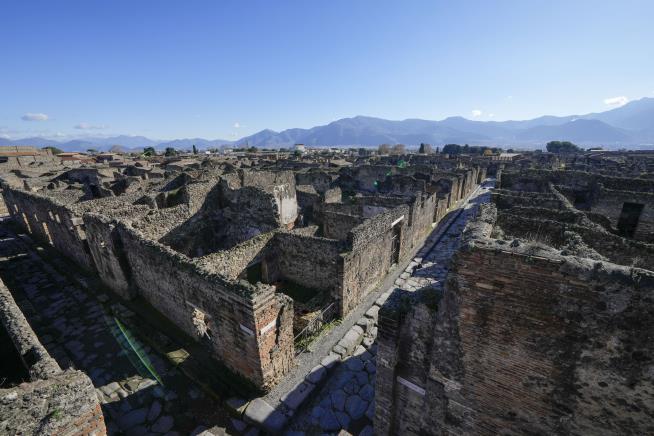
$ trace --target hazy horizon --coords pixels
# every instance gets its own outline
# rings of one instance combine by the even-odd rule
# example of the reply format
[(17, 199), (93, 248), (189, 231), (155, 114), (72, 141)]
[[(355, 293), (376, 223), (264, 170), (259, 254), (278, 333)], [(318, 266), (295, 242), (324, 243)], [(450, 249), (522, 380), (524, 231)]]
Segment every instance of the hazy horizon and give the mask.
[(606, 111), (642, 97), (654, 97), (654, 58), (649, 41), (654, 40), (654, 30), (648, 21), (654, 14), (654, 4), (643, 0), (601, 5), (591, 1), (534, 3), (517, 1), (452, 3), (420, 1), (403, 4), (381, 1), (313, 3), (293, 2), (202, 2), (171, 4), (151, 1), (98, 3), (76, 2), (61, 5), (49, 2), (10, 3), (4, 7), (5, 24), (0, 30), (5, 67), (0, 70), (0, 137), (14, 139), (36, 136), (63, 139), (127, 135), (161, 139), (196, 138), (235, 140), (266, 129), (308, 128), (359, 115), (395, 120), (412, 119), (439, 120), (454, 116), (483, 121), (526, 120), (545, 115), (562, 116)]

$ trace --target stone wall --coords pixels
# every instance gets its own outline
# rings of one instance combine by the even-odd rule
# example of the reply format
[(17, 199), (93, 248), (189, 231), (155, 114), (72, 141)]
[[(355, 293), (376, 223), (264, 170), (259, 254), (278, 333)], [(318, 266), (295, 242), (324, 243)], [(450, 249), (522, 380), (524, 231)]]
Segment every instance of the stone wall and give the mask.
[(481, 222), (478, 227), (481, 232), (470, 238), (454, 259), (443, 295), (431, 290), (414, 293), (395, 292), (380, 312), (377, 363), (375, 432), (380, 435), (391, 434), (647, 434), (651, 432), (653, 380), (648, 375), (654, 355), (654, 346), (648, 338), (654, 333), (654, 272), (569, 256), (562, 256), (554, 250), (526, 245), (509, 246), (487, 238), (494, 224)]
[(374, 289), (385, 276), (391, 267), (391, 252), (392, 226), (395, 221), (401, 227), (400, 259), (406, 258), (408, 252), (409, 242), (412, 237), (408, 227), (409, 206), (400, 206), (376, 216), (356, 227), (348, 234), (348, 242), (352, 250), (343, 254), (343, 297), (341, 301), (341, 313), (344, 315), (350, 312), (370, 290)]
[[(197, 261), (193, 261), (161, 244), (142, 237), (134, 230), (117, 222), (117, 228), (131, 272), (131, 277), (139, 295), (189, 335), (199, 340), (198, 330), (194, 322), (196, 310), (204, 314), (210, 333), (210, 344), (216, 357), (230, 368), (263, 387), (274, 384), (291, 366), (287, 363), (293, 354), (292, 317), (280, 316), (292, 308), (292, 302), (283, 296), (275, 293), (273, 288), (266, 285), (252, 286), (245, 282), (232, 283), (206, 269)], [(261, 348), (267, 344), (270, 348)], [(270, 337), (276, 338), (271, 343)]]
[(58, 203), (53, 199), (37, 194), (13, 189), (5, 186), (2, 192), (7, 206), (16, 222), (33, 236), (43, 242), (48, 243), (83, 267), (90, 270), (94, 269), (93, 261), (87, 243), (85, 230), (81, 216), (74, 214), (66, 205)]
[(340, 264), (340, 254), (343, 249), (343, 244), (331, 239), (303, 235), (293, 232), (278, 232), (275, 236), (273, 253), (267, 260), (269, 271), (274, 271), (277, 278), (284, 279), (311, 289), (328, 291), (336, 298), (340, 298), (340, 293), (342, 278), (342, 273)]
[(42, 345), (4, 283), (0, 280), (0, 327), (5, 329), (30, 376), (30, 381), (14, 386), (0, 389), (0, 434), (37, 434), (42, 435), (61, 434), (69, 435), (106, 434), (103, 415), (93, 386), (90, 380), (83, 372), (71, 369), (63, 371)]

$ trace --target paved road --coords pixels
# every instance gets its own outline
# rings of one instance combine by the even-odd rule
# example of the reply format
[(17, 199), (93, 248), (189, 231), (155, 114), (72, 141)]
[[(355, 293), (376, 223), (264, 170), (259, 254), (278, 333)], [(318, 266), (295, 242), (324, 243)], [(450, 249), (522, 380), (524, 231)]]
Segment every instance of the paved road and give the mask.
[[(343, 429), (352, 434), (364, 436), (373, 435), (374, 393), (376, 366), (375, 358), (377, 349), (376, 340), (377, 327), (370, 327), (365, 333), (363, 343), (359, 345), (353, 356), (349, 358), (333, 371), (321, 389), (316, 393), (293, 419), (288, 427), (287, 435), (302, 434), (336, 434)], [(396, 280), (396, 286), (410, 291), (428, 286), (437, 287), (443, 283), (451, 256), (460, 246), (462, 232), (469, 220), (476, 215), (479, 204), (489, 201), (493, 181), (489, 180), (482, 185), (467, 201), (462, 207), (461, 212), (442, 235), (434, 235), (437, 239), (433, 247), (411, 274), (407, 273)]]
[(101, 403), (109, 434), (141, 435), (146, 434), (190, 434), (201, 427), (225, 426), (232, 431), (235, 426), (245, 430), (243, 423), (230, 421), (218, 404), (165, 360), (143, 344), (123, 326), (117, 324), (111, 310), (121, 309), (110, 296), (91, 292), (79, 286), (38, 255), (36, 246), (28, 239), (13, 232), (7, 221), (1, 221), (0, 226), (0, 274), (43, 344), (63, 368), (73, 367), (82, 370), (91, 378)]

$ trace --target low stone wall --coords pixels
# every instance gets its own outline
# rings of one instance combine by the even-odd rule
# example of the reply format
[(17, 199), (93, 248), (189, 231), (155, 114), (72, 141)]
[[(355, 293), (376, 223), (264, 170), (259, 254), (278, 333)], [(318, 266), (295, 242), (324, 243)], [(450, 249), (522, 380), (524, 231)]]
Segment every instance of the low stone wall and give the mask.
[(71, 369), (63, 371), (42, 345), (4, 284), (0, 280), (0, 321), (9, 336), (29, 373), (31, 381), (13, 387), (0, 389), (0, 434), (34, 434), (45, 435), (64, 434), (69, 435), (106, 434), (102, 412), (93, 386), (90, 380), (83, 372)]

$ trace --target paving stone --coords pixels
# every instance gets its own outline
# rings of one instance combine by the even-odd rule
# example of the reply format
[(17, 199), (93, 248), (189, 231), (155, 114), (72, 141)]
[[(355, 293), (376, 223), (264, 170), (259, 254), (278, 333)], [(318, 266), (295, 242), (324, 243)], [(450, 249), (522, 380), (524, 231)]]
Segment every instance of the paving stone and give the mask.
[(354, 371), (359, 371), (363, 369), (364, 368), (364, 364), (362, 360), (358, 357), (351, 357), (345, 361), (345, 364), (349, 370)]
[(163, 433), (167, 432), (171, 430), (174, 424), (174, 419), (168, 415), (161, 416), (152, 426), (151, 429), (153, 432)]
[(151, 405), (149, 411), (148, 410), (147, 420), (150, 422), (154, 422), (159, 416), (161, 412), (162, 407), (160, 402), (155, 400)]
[(118, 423), (120, 427), (126, 430), (136, 426), (142, 424), (146, 421), (147, 413), (147, 409), (143, 408), (132, 410), (132, 411), (120, 417)]
[(265, 429), (269, 432), (275, 434), (281, 431), (286, 423), (288, 417), (276, 410), (261, 398), (256, 398), (250, 402), (244, 412), (245, 421)]
[(138, 426), (132, 428), (126, 431), (126, 435), (129, 436), (141, 436), (148, 435), (149, 433), (148, 429), (146, 426), (142, 425), (138, 425)]
[(338, 411), (335, 414), (341, 427), (342, 428), (346, 428), (349, 426), (351, 419), (349, 415), (347, 413)]
[(330, 392), (331, 404), (334, 409), (339, 411), (343, 411), (345, 407), (345, 402), (347, 398), (347, 395), (342, 389)]
[(328, 409), (321, 417), (319, 423), (320, 427), (325, 431), (335, 431), (340, 429), (340, 424), (334, 412)]
[(247, 424), (239, 419), (231, 418), (230, 421), (235, 430), (236, 430), (240, 433), (241, 433), (247, 428)]
[(374, 431), (372, 426), (371, 425), (367, 425), (359, 434), (358, 436), (374, 436)]
[(372, 385), (368, 383), (364, 385), (358, 394), (363, 400), (367, 401), (371, 401), (374, 397), (374, 389)]
[(365, 401), (358, 395), (353, 395), (347, 398), (345, 406), (346, 411), (352, 419), (356, 420), (364, 416), (370, 402)]
[(281, 401), (288, 407), (293, 410), (295, 410), (302, 404), (315, 388), (315, 385), (306, 381), (303, 381), (294, 386), (288, 393), (281, 397)]
[(372, 306), (367, 312), (366, 310), (365, 316), (371, 319), (376, 323), (377, 323), (378, 318), (379, 306)]
[(375, 409), (375, 407), (374, 398), (373, 401), (371, 401), (366, 411), (366, 417), (372, 421), (374, 421)]

